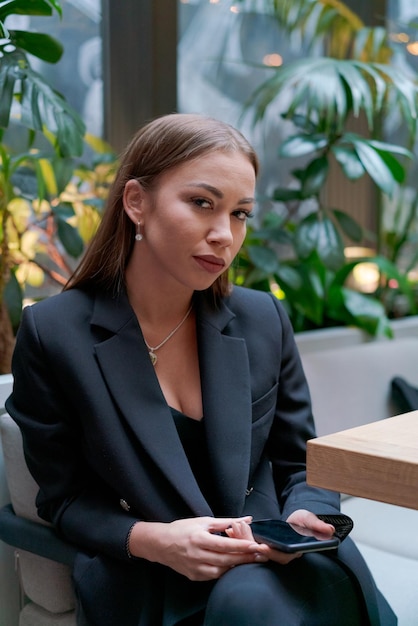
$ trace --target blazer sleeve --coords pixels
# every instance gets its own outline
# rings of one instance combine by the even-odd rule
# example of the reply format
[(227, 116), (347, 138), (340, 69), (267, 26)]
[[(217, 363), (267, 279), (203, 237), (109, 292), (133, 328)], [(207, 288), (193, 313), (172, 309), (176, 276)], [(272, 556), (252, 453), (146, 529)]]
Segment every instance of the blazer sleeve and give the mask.
[(32, 307), (25, 307), (18, 334), (13, 359), (14, 390), (6, 403), (6, 409), (21, 429), (26, 461), (29, 469), (40, 489), (37, 498), (38, 515), (52, 523), (65, 538), (92, 553), (101, 552), (123, 560), (130, 558), (126, 546), (131, 527), (138, 520), (119, 507), (117, 494), (110, 494), (98, 475), (92, 471), (83, 452), (81, 425), (83, 407), (76, 412), (71, 401), (71, 389), (66, 388), (66, 381), (57, 376), (57, 368), (49, 359), (38, 334)]
[(340, 501), (339, 494), (307, 485), (306, 480), (306, 442), (316, 436), (309, 389), (289, 318), (279, 301), (272, 296), (273, 300), (281, 321), (281, 343), (282, 349), (276, 413), (268, 443), (268, 449), (273, 472), (276, 490), (282, 511), (283, 519), (287, 518), (292, 512), (300, 508), (307, 509), (315, 513), (330, 513), (339, 511)]

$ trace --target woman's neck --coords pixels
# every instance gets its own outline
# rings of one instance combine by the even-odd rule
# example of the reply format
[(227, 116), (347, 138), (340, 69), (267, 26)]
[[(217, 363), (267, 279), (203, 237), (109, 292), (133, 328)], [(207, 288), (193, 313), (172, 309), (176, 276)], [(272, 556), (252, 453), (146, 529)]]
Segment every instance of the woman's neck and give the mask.
[(154, 280), (142, 272), (134, 271), (128, 266), (126, 273), (126, 283), (128, 299), (141, 324), (169, 325), (185, 315), (192, 302), (193, 293), (190, 289), (182, 288), (177, 284), (175, 285), (163, 284)]

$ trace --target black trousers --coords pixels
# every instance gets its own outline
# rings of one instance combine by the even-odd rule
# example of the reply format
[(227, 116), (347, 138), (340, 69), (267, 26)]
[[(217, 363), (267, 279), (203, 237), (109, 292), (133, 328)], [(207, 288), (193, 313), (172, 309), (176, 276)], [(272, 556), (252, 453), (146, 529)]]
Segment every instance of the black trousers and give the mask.
[[(271, 562), (236, 566), (224, 574), (219, 580), (200, 583), (194, 583), (155, 563), (147, 568), (147, 578), (135, 575), (137, 567), (127, 568), (126, 564), (111, 562), (109, 568), (103, 567), (94, 573), (87, 567), (84, 594), (92, 594), (88, 603), (89, 615), (85, 614), (80, 604), (77, 625), (83, 626), (365, 626), (369, 624), (363, 597), (357, 582), (335, 558), (321, 553), (312, 553), (296, 559), (287, 565), (279, 565)], [(121, 582), (123, 590), (127, 590), (126, 601), (122, 604), (112, 592), (116, 586), (121, 589)]]
[(232, 569), (216, 582), (210, 594), (205, 612), (201, 613), (181, 622), (181, 626), (360, 626), (368, 624), (365, 607), (357, 585), (336, 560), (322, 554), (309, 554), (284, 566), (272, 563), (243, 565)]

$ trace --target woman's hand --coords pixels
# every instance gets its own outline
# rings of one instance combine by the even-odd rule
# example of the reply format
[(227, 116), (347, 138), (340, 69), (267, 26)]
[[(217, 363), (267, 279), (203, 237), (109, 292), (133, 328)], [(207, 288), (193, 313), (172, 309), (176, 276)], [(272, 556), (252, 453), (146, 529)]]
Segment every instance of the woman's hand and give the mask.
[[(260, 553), (267, 557), (268, 559), (283, 565), (287, 564), (296, 558), (298, 558), (303, 555), (300, 553), (293, 553), (291, 554), (282, 552), (276, 549), (271, 548), (265, 544), (259, 544)], [(225, 530), (229, 537), (241, 538), (254, 541), (252, 533), (251, 527), (245, 520), (239, 520), (232, 523), (230, 528)]]
[[(307, 531), (306, 534), (316, 536), (321, 539), (327, 539), (333, 536), (335, 529), (332, 525), (321, 520), (313, 513), (307, 510), (301, 509), (292, 513), (286, 520), (290, 525), (301, 527)], [(267, 555), (269, 559), (280, 564), (284, 565), (297, 558), (301, 557), (303, 553), (285, 553), (273, 548), (268, 547), (264, 544), (260, 544), (260, 550), (263, 555)], [(249, 539), (250, 526), (242, 522), (231, 525), (235, 532), (234, 536), (244, 536)]]
[(295, 525), (310, 531), (312, 535), (322, 539), (329, 539), (334, 535), (335, 531), (334, 526), (321, 520), (313, 513), (307, 510), (301, 509), (293, 512), (286, 520), (289, 524)]
[[(230, 568), (241, 564), (267, 561), (269, 548), (254, 541), (249, 525), (251, 517), (222, 519), (207, 517), (175, 520), (170, 523), (148, 522), (139, 522), (134, 526), (130, 535), (129, 548), (132, 555), (163, 564), (192, 580), (199, 581), (216, 579), (223, 575)], [(229, 536), (221, 536), (224, 531)]]

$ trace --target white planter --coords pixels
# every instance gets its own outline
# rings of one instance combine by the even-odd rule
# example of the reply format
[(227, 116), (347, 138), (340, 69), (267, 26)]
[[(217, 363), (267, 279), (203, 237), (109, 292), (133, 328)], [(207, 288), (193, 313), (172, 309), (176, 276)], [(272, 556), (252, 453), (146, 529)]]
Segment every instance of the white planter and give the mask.
[[(371, 341), (390, 341), (390, 339), (380, 337), (376, 338), (357, 328), (351, 327), (336, 327), (330, 328), (318, 329), (296, 333), (295, 336), (300, 353), (304, 354), (321, 350), (335, 349)], [(394, 338), (418, 337), (418, 316), (411, 316), (392, 321), (391, 326), (394, 334)]]

